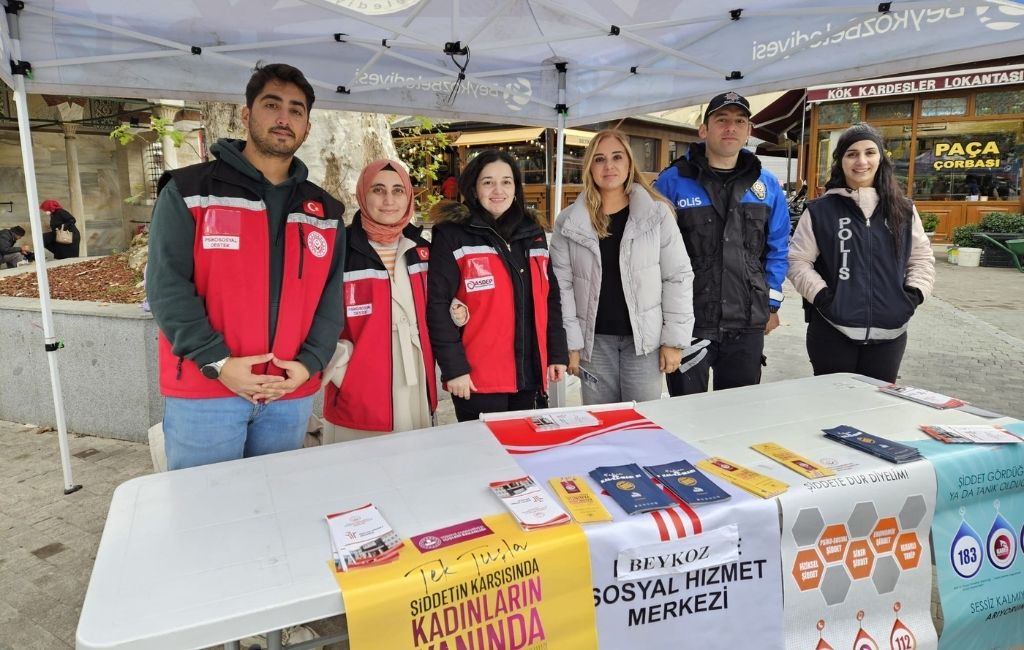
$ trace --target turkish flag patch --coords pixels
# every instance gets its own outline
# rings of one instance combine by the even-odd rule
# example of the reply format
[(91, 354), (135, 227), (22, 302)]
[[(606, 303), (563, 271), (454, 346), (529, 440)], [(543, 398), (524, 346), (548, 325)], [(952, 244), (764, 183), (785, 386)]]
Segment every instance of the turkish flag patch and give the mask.
[(307, 200), (303, 205), (304, 212), (311, 215), (323, 218), (324, 216), (324, 211), (322, 203), (318, 202), (319, 201)]
[(427, 261), (429, 258), (429, 248), (425, 247), (417, 247), (416, 251), (421, 261)]

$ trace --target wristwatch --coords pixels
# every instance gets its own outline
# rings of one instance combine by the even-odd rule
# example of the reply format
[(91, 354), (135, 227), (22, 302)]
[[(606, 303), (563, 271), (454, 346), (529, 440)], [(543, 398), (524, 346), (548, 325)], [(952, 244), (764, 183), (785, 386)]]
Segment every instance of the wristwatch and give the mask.
[(202, 374), (207, 378), (212, 379), (218, 379), (224, 365), (230, 357), (229, 356), (219, 360), (203, 365), (200, 369)]

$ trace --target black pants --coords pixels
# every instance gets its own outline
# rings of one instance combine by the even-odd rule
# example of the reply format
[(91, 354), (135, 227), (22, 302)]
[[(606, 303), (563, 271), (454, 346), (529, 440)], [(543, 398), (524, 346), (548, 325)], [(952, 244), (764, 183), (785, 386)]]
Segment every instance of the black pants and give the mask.
[(907, 342), (906, 332), (894, 339), (884, 342), (868, 344), (861, 344), (851, 340), (828, 323), (815, 310), (811, 315), (811, 319), (807, 329), (806, 345), (814, 376), (842, 372), (856, 373), (892, 383), (896, 381), (899, 369)]
[(701, 362), (684, 373), (677, 372), (666, 375), (667, 385), (671, 396), (706, 393), (709, 385), (709, 371), (714, 368), (714, 387), (715, 391), (757, 384), (760, 382), (764, 339), (764, 331), (726, 331), (720, 342), (711, 341), (707, 349), (707, 354)]
[(537, 388), (513, 393), (471, 393), (470, 398), (466, 400), (453, 396), (452, 399), (456, 416), (459, 422), (474, 420), (478, 419), (481, 413), (505, 412), (537, 408)]

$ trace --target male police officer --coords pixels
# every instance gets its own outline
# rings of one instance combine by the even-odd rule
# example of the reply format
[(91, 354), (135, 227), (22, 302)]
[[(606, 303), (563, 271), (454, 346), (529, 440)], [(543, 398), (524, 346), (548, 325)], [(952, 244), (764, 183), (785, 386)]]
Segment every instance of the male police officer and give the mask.
[(661, 173), (654, 186), (675, 205), (679, 226), (694, 269), (694, 342), (686, 351), (680, 371), (667, 376), (669, 391), (673, 396), (706, 392), (709, 381), (709, 369), (714, 368), (714, 390), (757, 384), (760, 380), (764, 336), (779, 324), (777, 312), (783, 299), (782, 285), (787, 269), (789, 218), (787, 204), (778, 180), (762, 168), (756, 156), (744, 148), (751, 133), (749, 101), (732, 91), (715, 96), (708, 104), (698, 135), (705, 141), (691, 146), (686, 154)]

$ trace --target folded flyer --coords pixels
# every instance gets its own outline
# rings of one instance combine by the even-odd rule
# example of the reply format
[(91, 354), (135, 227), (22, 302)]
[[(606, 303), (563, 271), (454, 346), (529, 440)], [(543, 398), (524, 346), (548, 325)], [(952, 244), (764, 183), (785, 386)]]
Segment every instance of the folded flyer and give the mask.
[(722, 489), (685, 459), (661, 465), (647, 466), (644, 469), (657, 479), (663, 486), (689, 505), (695, 505), (720, 501), (728, 499), (732, 496)]
[(762, 498), (769, 498), (777, 496), (785, 492), (788, 488), (788, 484), (759, 473), (720, 457), (711, 457), (697, 462), (697, 467), (716, 475), (753, 494)]
[(921, 429), (930, 436), (945, 443), (994, 444), (1020, 443), (1024, 440), (1010, 432), (1000, 427), (989, 425), (920, 425)]
[(863, 431), (851, 426), (842, 425), (833, 428), (823, 430), (827, 438), (883, 459), (893, 463), (900, 463), (909, 462), (921, 459), (920, 453), (916, 448), (883, 438)]
[(538, 432), (597, 426), (601, 424), (600, 420), (590, 413), (584, 410), (575, 410), (573, 411), (551, 412), (544, 413), (527, 418), (533, 429)]
[(924, 389), (908, 386), (899, 386), (895, 384), (890, 384), (879, 388), (880, 391), (897, 396), (938, 409), (946, 409), (964, 406), (966, 402), (949, 396)]
[(530, 475), (512, 479), (492, 482), (488, 486), (502, 501), (524, 530), (557, 525), (570, 522), (571, 518)]
[(769, 442), (751, 445), (751, 448), (765, 455), (786, 467), (808, 478), (821, 478), (834, 475), (835, 471), (814, 462), (776, 443)]
[(350, 568), (387, 562), (397, 558), (399, 550), (403, 545), (402, 540), (387, 522), (372, 503), (355, 509), (326, 515), (336, 571), (344, 571)]
[(628, 514), (632, 515), (675, 506), (675, 504), (636, 463), (626, 465), (598, 467), (591, 471), (590, 475)]
[(564, 476), (548, 479), (556, 494), (569, 511), (573, 518), (580, 523), (588, 523), (606, 521), (612, 521), (612, 517), (582, 476)]

